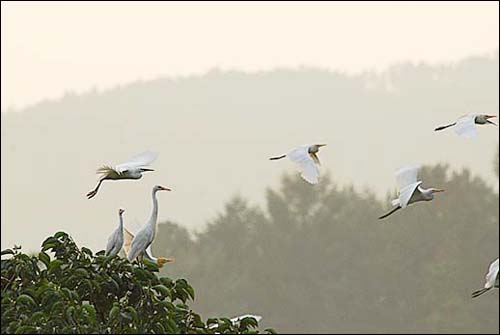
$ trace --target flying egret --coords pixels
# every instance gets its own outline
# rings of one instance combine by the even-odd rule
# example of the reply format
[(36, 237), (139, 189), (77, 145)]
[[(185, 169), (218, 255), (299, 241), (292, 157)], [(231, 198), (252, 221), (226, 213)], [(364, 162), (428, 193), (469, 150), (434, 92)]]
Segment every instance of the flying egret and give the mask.
[(455, 132), (460, 136), (467, 138), (473, 138), (477, 136), (477, 132), (475, 124), (482, 125), (489, 124), (498, 125), (489, 119), (497, 117), (495, 115), (475, 114), (468, 114), (459, 118), (456, 122), (446, 125), (435, 128), (435, 131), (443, 130), (450, 127), (455, 126)]
[[(245, 318), (250, 317), (248, 318), (253, 318), (258, 322), (260, 322), (262, 320), (262, 316), (249, 314), (246, 314), (244, 315), (232, 318), (230, 320), (234, 327), (235, 326), (239, 326), (240, 322)], [(213, 324), (209, 326), (209, 329), (214, 329), (218, 328), (219, 325), (217, 324)]]
[(155, 237), (157, 225), (158, 209), (157, 191), (171, 191), (171, 189), (161, 186), (157, 185), (153, 187), (152, 192), (153, 209), (149, 220), (136, 234), (131, 243), (130, 249), (127, 254), (127, 259), (132, 262), (136, 257), (140, 255), (144, 256), (144, 252), (146, 251), (153, 241)]
[(445, 191), (442, 189), (433, 188), (425, 189), (421, 187), (422, 181), (417, 181), (418, 172), (421, 166), (415, 165), (404, 167), (396, 171), (395, 173), (399, 189), (399, 198), (392, 200), (392, 205), (395, 206), (391, 211), (378, 218), (382, 219), (392, 214), (398, 210), (404, 208), (413, 203), (423, 201), (430, 201), (434, 199), (434, 193), (443, 192)]
[(125, 210), (120, 208), (118, 211), (119, 217), (119, 224), (118, 226), (113, 232), (108, 239), (108, 241), (105, 253), (106, 256), (114, 256), (119, 253), (122, 248), (124, 242), (123, 229), (123, 214)]
[[(176, 260), (173, 258), (169, 258), (159, 257), (157, 258), (152, 255), (151, 246), (151, 244), (145, 251), (144, 256), (149, 260), (155, 263), (161, 268), (166, 263), (173, 262)], [(123, 248), (126, 256), (127, 255), (128, 255), (130, 249), (131, 243), (134, 237), (134, 236), (128, 229), (124, 227), (124, 241)]]
[(97, 174), (101, 174), (97, 185), (95, 189), (86, 194), (88, 199), (92, 198), (96, 195), (101, 184), (105, 180), (135, 179), (143, 178), (141, 173), (155, 170), (145, 167), (157, 158), (158, 154), (151, 151), (146, 151), (133, 157), (126, 162), (115, 166), (116, 167), (103, 166), (97, 169)]
[(490, 264), (488, 272), (485, 277), (486, 281), (484, 285), (484, 288), (476, 291), (472, 293), (472, 298), (478, 297), (479, 296), (493, 288), (493, 287), (498, 288), (499, 286), (499, 260), (498, 258)]
[(279, 156), (275, 157), (271, 157), (270, 160), (278, 160), (287, 157), (298, 166), (301, 171), (301, 177), (306, 181), (312, 184), (317, 184), (318, 182), (319, 171), (316, 165), (320, 165), (320, 161), (317, 155), (320, 147), (326, 146), (326, 144), (315, 144), (311, 145), (304, 145), (299, 147), (292, 150), (286, 154)]

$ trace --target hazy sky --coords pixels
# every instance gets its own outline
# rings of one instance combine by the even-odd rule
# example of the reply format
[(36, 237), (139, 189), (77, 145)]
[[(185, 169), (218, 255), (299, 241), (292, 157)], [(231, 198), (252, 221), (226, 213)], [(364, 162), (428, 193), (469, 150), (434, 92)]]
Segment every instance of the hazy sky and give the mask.
[(382, 69), (391, 64), (404, 61), (422, 61), (431, 62), (454, 61), (473, 54), (490, 53), (498, 49), (499, 31), (499, 2), (421, 3), (287, 3), (133, 3), (35, 3), (31, 2), (15, 3), (3, 1), (1, 5), (1, 81), (2, 109), (26, 106), (42, 99), (59, 97), (67, 91), (83, 92), (95, 87), (101, 89), (142, 79), (203, 73), (214, 67), (251, 71), (306, 65), (352, 72), (368, 69)]

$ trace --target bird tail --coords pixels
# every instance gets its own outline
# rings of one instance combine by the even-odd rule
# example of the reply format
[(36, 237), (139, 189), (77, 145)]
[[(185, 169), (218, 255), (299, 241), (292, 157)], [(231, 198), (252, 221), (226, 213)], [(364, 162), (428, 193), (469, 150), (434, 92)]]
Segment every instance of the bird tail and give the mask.
[(378, 219), (383, 219), (387, 217), (395, 212), (400, 209), (401, 209), (401, 206), (398, 205), (398, 206), (392, 209), (392, 210), (385, 214), (379, 217)]
[(483, 289), (475, 291), (472, 294), (472, 298), (475, 298), (483, 294), (491, 289), (492, 288), (483, 288)]
[(270, 160), (276, 160), (281, 159), (287, 156), (285, 155), (281, 155), (283, 156), (271, 157)]
[(444, 129), (454, 126), (455, 124), (456, 126), (456, 122), (454, 122), (454, 123), (442, 126), (440, 126), (436, 128), (435, 127), (435, 131), (445, 130)]

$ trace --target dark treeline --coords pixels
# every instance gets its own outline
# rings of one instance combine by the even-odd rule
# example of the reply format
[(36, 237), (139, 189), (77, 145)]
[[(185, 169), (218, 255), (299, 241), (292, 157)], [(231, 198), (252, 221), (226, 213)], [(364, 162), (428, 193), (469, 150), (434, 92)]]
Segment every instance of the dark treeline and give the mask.
[[(388, 208), (389, 199), (381, 203), (373, 194), (356, 192), (352, 189), (339, 189), (329, 176), (314, 188), (294, 176), (284, 176), (279, 190), (268, 189), (266, 209), (253, 206), (239, 196), (228, 202), (222, 212), (210, 222), (206, 230), (191, 238), (187, 230), (175, 223), (161, 223), (153, 251), (157, 255), (176, 256), (176, 262), (163, 268), (163, 272), (175, 277), (183, 276), (192, 282), (198, 293), (195, 305), (202, 314), (256, 313), (264, 316), (262, 325), (271, 324), (281, 332), (392, 332), (396, 329), (400, 332), (499, 332), (498, 289), (472, 301), (470, 293), (483, 285), (485, 273), (490, 262), (498, 256), (498, 194), (480, 178), (471, 176), (470, 171), (452, 172), (450, 167), (439, 165), (422, 169), (423, 185), (446, 188), (445, 192), (432, 202), (413, 205), (383, 221), (375, 219)], [(498, 171), (498, 156), (494, 167)]]

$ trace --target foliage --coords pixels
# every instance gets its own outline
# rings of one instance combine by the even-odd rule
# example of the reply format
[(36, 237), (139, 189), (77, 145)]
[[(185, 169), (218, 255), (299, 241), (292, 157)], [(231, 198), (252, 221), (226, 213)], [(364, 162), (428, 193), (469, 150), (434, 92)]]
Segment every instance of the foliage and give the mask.
[(44, 240), (40, 254), (29, 256), (20, 252), (18, 247), (2, 251), (2, 255), (12, 255), (7, 259), (1, 259), (1, 288), (2, 292), (1, 313), (2, 333), (88, 333), (173, 333), (257, 333), (257, 321), (252, 318), (246, 318), (237, 325), (233, 325), (228, 318), (210, 318), (205, 324), (199, 315), (193, 312), (186, 304), (188, 300), (194, 300), (194, 290), (185, 279), (173, 280), (167, 277), (160, 277), (155, 274), (159, 270), (156, 264), (151, 262), (139, 263), (131, 263), (120, 257), (108, 257), (101, 251), (94, 255), (90, 249), (84, 247), (80, 249), (66, 233), (60, 232)]

